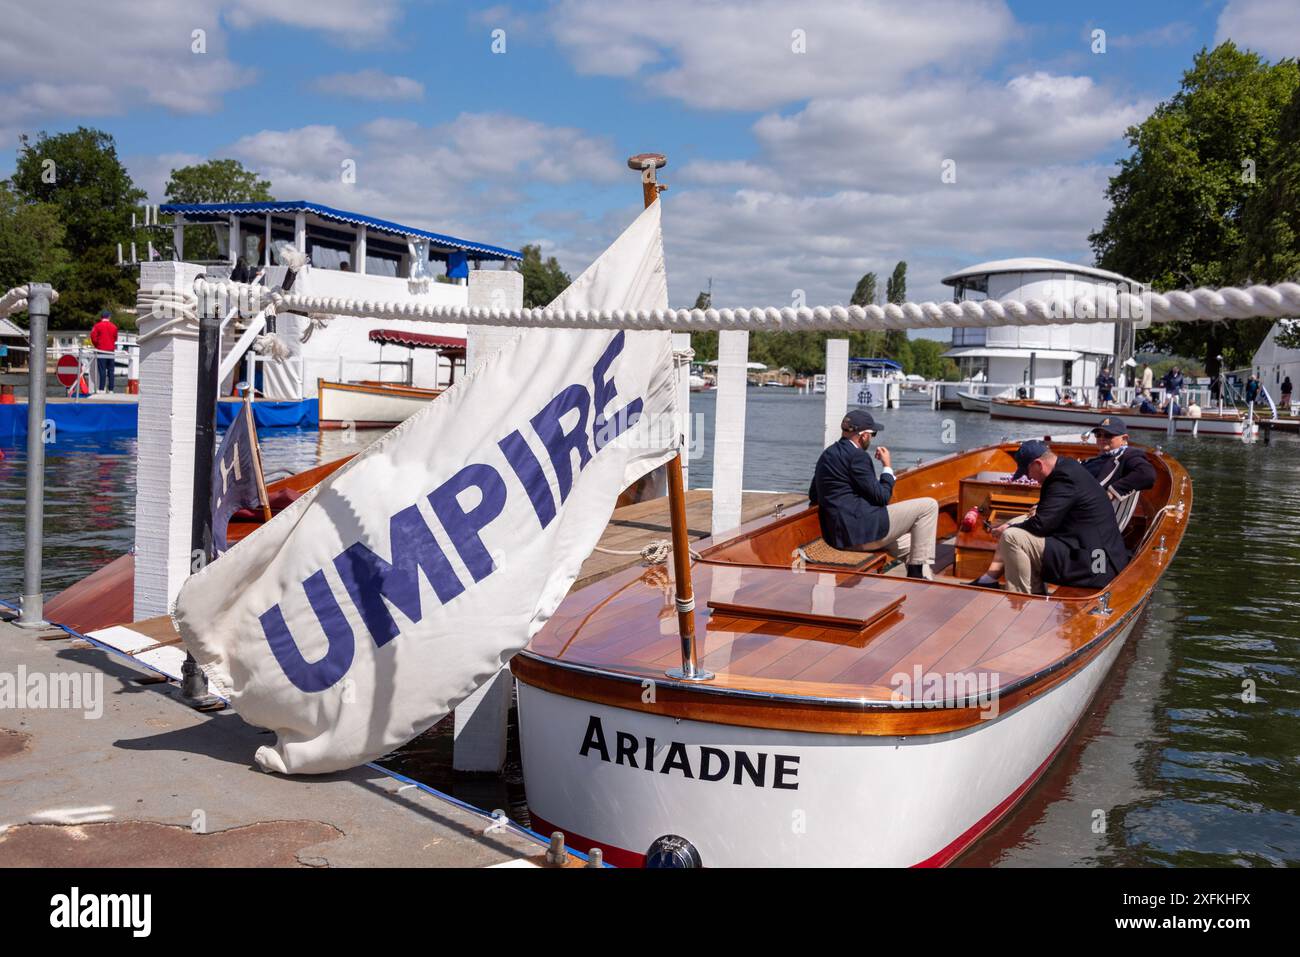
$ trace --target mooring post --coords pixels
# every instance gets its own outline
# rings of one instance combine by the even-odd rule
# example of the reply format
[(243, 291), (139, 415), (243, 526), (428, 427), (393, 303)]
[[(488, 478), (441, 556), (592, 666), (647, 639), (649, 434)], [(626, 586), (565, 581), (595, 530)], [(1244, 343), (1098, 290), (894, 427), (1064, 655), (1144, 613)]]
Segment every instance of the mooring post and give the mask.
[(29, 320), (27, 456), (24, 575), (20, 617), (16, 623), (24, 628), (44, 628), (49, 624), (43, 619), (42, 572), (45, 442), (46, 340), (52, 288), (47, 284), (34, 284), (28, 286), (28, 310)]
[[(217, 310), (201, 302), (199, 322), (198, 363), (197, 374), (191, 548), (192, 569), (197, 562), (201, 566), (213, 559), (212, 510), (212, 472), (215, 448), (218, 381), (220, 358), (220, 319)], [(220, 706), (221, 701), (209, 693), (206, 677), (191, 654), (187, 653), (182, 669), (180, 699), (194, 709), (205, 710)]]
[(826, 343), (826, 387), (825, 394), (823, 447), (829, 447), (841, 438), (841, 424), (847, 410), (847, 391), (849, 348), (849, 339), (828, 339)]

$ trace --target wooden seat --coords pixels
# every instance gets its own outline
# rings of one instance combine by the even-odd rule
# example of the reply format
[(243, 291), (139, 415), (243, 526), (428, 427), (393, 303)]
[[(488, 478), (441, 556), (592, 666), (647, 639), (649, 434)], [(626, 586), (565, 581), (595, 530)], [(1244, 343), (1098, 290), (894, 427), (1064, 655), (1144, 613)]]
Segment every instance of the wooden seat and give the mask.
[(808, 563), (846, 569), (856, 571), (865, 571), (884, 563), (887, 556), (884, 552), (867, 552), (838, 549), (828, 544), (823, 538), (819, 537), (798, 547)]

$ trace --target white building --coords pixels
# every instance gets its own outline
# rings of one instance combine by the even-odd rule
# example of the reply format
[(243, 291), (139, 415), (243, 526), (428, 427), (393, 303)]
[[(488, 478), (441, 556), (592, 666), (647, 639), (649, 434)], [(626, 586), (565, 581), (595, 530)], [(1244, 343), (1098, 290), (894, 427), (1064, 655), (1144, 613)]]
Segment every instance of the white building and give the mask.
[[(1003, 391), (996, 386), (1026, 387), (1031, 397), (1054, 399), (1059, 388), (1093, 388), (1099, 371), (1107, 365), (1119, 379), (1118, 365), (1132, 353), (1132, 326), (1126, 322), (952, 329), (952, 347), (944, 355), (957, 362), (963, 379), (988, 383), (993, 394)], [(1080, 286), (1122, 288), (1140, 295), (1141, 285), (1119, 274), (1051, 259), (1019, 258), (976, 264), (944, 278), (943, 283), (954, 287), (954, 301), (993, 299), (1071, 301), (1080, 294)]]
[[(308, 255), (311, 264), (300, 272), (293, 286), (294, 293), (378, 301), (408, 300), (452, 306), (468, 306), (468, 272), (494, 262), (508, 268), (523, 257), (519, 251), (479, 243), (304, 201), (162, 205), (158, 212), (172, 214), (175, 258), (185, 262), (185, 229), (199, 227), (215, 231), (222, 262), (207, 265), (208, 275), (235, 269), (240, 259), (253, 271), (266, 266), (268, 285), (277, 285), (286, 269), (274, 264), (273, 245), (282, 239)], [(386, 347), (370, 340), (371, 329), (380, 328), (465, 339), (465, 325), (404, 320), (330, 322), (316, 326), (305, 317), (286, 313), (276, 318), (276, 332), (294, 351), (286, 361), (260, 361), (259, 395), (289, 401), (315, 398), (318, 380), (340, 381), (385, 380), (432, 388), (448, 384), (453, 374), (451, 357), (433, 350)], [(222, 394), (228, 394), (233, 382), (246, 377), (248, 366), (242, 366), (222, 383)], [(223, 336), (223, 357), (238, 341), (238, 328)], [(518, 304), (502, 301), (503, 308)]]
[[(1300, 350), (1281, 347), (1275, 339), (1283, 327), (1283, 321), (1274, 325), (1255, 354), (1252, 365), (1260, 380), (1275, 401), (1280, 401), (1282, 381), (1290, 377), (1293, 387), (1300, 383)], [(1295, 396), (1300, 397), (1300, 391)]]

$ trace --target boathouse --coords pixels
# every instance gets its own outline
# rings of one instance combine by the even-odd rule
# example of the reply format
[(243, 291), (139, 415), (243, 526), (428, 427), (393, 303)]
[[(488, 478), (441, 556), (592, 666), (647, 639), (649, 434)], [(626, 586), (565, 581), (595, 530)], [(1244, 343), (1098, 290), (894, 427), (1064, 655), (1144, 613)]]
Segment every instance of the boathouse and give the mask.
[[(1133, 352), (1132, 322), (1104, 323), (953, 328), (950, 348), (944, 355), (958, 363), (962, 379), (990, 383), (990, 393), (998, 393), (996, 386), (1026, 386), (1033, 397), (1048, 400), (1056, 398), (1058, 390), (1094, 387), (1097, 374), (1107, 365), (1118, 378), (1119, 367)], [(1071, 301), (1083, 291), (1081, 287), (1120, 288), (1140, 295), (1142, 285), (1117, 273), (1047, 258), (1019, 258), (979, 263), (942, 278), (943, 283), (954, 288), (954, 302), (989, 299), (1025, 301), (1029, 299)]]

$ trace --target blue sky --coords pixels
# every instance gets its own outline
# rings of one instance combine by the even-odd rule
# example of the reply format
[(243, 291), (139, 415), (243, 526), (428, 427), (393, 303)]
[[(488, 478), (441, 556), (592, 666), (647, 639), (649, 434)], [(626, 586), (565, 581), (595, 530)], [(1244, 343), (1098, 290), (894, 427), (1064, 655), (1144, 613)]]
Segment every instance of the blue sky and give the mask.
[[(0, 42), (0, 176), (11, 170), (19, 133), (92, 125), (111, 132), (136, 181), (157, 201), (172, 166), (232, 155), (271, 179), (276, 198), (314, 200), (510, 247), (538, 242), (575, 276), (638, 211), (640, 190), (624, 159), (646, 149), (668, 154), (665, 230), (673, 304), (689, 304), (711, 276), (717, 305), (787, 304), (800, 292), (808, 303), (843, 302), (868, 268), (885, 276), (899, 258), (908, 260), (910, 298), (944, 297), (940, 276), (977, 261), (1025, 254), (1091, 262), (1086, 236), (1106, 212), (1102, 189), (1123, 146), (1122, 132), (1173, 91), (1196, 50), (1228, 36), (1272, 59), (1300, 53), (1300, 3), (1265, 0), (1195, 3), (1034, 3), (993, 0), (879, 0), (831, 3), (575, 0), (480, 7), (432, 1), (146, 0), (89, 7), (74, 0), (2, 1), (8, 33)], [(340, 166), (355, 161), (357, 183), (342, 182)], [(1105, 52), (1094, 52), (1093, 29), (1105, 30)], [(956, 182), (940, 181), (943, 162), (953, 162)], [(505, 52), (493, 52), (494, 31), (504, 31)], [(194, 53), (194, 30), (203, 30), (204, 51)]]

